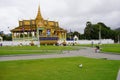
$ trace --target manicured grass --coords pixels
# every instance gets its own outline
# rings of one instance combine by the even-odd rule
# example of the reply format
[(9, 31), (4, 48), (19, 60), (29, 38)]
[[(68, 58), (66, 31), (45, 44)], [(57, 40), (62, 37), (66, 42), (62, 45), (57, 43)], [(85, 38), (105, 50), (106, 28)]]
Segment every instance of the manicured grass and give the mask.
[(105, 52), (118, 53), (120, 54), (120, 44), (103, 44), (102, 46), (101, 44), (102, 51)]
[[(116, 53), (120, 54), (120, 44), (101, 44), (103, 45), (99, 45), (101, 49), (102, 52), (105, 52)], [(82, 44), (78, 46), (82, 47), (92, 47), (92, 45), (90, 44)], [(94, 44), (94, 47), (98, 45), (99, 44)]]
[[(120, 61), (116, 61), (99, 59), (95, 59), (80, 57), (74, 57), (70, 58), (66, 58), (48, 59), (33, 60), (19, 61), (14, 61), (0, 62), (0, 80), (116, 80), (117, 74), (120, 67)], [(79, 66), (78, 65), (82, 63), (83, 64), (83, 68), (79, 68)]]
[(59, 53), (64, 50), (74, 50), (78, 49), (75, 45), (74, 47), (70, 46), (43, 46), (39, 47), (35, 46), (12, 46), (14, 47), (10, 46), (2, 46), (4, 47), (0, 47), (0, 55), (11, 55), (15, 54), (13, 55), (20, 54), (42, 54), (55, 53)]

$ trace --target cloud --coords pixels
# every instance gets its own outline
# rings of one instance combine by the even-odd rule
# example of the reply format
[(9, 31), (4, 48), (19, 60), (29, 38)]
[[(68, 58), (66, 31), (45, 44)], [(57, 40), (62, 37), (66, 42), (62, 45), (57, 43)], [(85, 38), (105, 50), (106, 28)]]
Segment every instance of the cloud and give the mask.
[(12, 29), (18, 26), (18, 20), (29, 19), (33, 19), (36, 17), (38, 5), (40, 4), (41, 10), (42, 15), (44, 19), (54, 20), (59, 22), (60, 26), (68, 30), (72, 29), (73, 31), (76, 30), (80, 32), (81, 33), (83, 33), (85, 26), (87, 21), (91, 21), (94, 24), (98, 22), (104, 22), (105, 24), (113, 29), (116, 28), (120, 26), (120, 21), (119, 17), (120, 15), (120, 4), (119, 6), (120, 1), (118, 0), (0, 0), (0, 30), (4, 30), (7, 34), (8, 32), (8, 26)]

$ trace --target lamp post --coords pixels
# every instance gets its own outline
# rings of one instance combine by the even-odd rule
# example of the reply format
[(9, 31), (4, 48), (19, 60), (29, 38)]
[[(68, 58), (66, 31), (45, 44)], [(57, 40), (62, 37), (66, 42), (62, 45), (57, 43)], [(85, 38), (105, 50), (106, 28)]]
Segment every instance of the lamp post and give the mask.
[(72, 40), (72, 32), (70, 28), (70, 40)]
[(10, 31), (10, 27), (8, 27), (8, 31)]
[(101, 25), (99, 25), (99, 42), (101, 45)]
[(120, 42), (120, 37), (118, 33), (118, 45)]
[(40, 47), (40, 41), (39, 36), (40, 38), (39, 33), (39, 28), (37, 28), (37, 32), (38, 44), (37, 46)]

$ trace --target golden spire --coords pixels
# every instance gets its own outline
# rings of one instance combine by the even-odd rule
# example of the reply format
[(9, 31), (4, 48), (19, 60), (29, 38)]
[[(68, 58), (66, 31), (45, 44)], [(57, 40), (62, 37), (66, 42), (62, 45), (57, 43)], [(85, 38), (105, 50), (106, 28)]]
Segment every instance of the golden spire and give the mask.
[(36, 20), (43, 20), (42, 15), (41, 17), (40, 6), (39, 4), (38, 8), (38, 12), (36, 18)]

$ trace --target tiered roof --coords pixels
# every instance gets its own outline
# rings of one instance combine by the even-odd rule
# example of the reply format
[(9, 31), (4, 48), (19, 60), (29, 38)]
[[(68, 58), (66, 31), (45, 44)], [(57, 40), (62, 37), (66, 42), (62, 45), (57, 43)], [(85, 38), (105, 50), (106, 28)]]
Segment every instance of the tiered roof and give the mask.
[(66, 31), (64, 29), (59, 27), (59, 23), (58, 22), (45, 20), (43, 18), (40, 11), (40, 7), (39, 5), (37, 15), (35, 19), (27, 20), (25, 20), (19, 21), (19, 26), (15, 28), (12, 30), (11, 31), (11, 32), (15, 32), (28, 31), (32, 31), (30, 30), (34, 31), (38, 28), (36, 27), (43, 26), (46, 28), (48, 27), (51, 28), (49, 27), (56, 29), (58, 30), (56, 31), (60, 30), (61, 32), (61, 30)]

